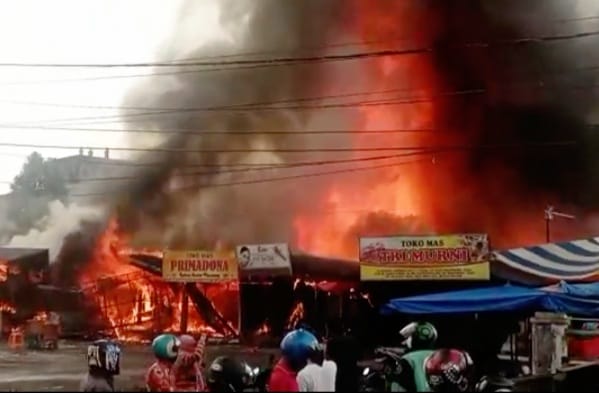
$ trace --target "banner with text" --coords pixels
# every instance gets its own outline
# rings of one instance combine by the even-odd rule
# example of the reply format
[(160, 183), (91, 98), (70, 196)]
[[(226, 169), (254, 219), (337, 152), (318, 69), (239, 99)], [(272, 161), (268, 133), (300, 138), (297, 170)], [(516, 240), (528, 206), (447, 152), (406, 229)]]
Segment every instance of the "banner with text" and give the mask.
[(237, 247), (237, 260), (242, 275), (283, 275), (290, 276), (292, 272), (291, 262), (289, 249), (287, 244), (263, 244), (261, 245), (241, 245)]
[(366, 237), (360, 239), (360, 273), (362, 281), (424, 280), (490, 280), (489, 256), (490, 252), (487, 234), (452, 234), (454, 235), (426, 236)]
[(210, 283), (231, 281), (238, 279), (238, 270), (234, 251), (183, 251), (165, 250), (163, 259), (162, 270), (163, 280), (171, 282), (197, 282)]

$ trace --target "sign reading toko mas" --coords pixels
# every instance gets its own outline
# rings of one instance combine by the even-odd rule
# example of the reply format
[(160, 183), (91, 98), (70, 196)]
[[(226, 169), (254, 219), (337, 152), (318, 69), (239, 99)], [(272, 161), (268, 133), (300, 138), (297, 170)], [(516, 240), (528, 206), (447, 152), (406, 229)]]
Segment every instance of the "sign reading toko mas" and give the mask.
[(452, 235), (429, 236), (364, 237), (360, 239), (360, 273), (362, 281), (405, 280), (486, 280), (490, 279), (489, 255), (490, 255), (488, 238), (487, 234), (454, 234)]
[(164, 280), (172, 282), (201, 282), (208, 283), (232, 281), (238, 279), (238, 270), (234, 251), (181, 251), (165, 250), (163, 259), (162, 274)]

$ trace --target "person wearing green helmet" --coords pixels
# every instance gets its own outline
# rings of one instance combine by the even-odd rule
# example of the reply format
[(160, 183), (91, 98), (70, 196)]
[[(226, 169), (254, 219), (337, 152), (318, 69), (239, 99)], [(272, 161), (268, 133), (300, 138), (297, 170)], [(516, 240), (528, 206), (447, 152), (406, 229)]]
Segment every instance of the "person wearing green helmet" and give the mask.
[(152, 343), (152, 350), (156, 360), (149, 368), (146, 374), (146, 386), (148, 391), (153, 392), (168, 392), (175, 391), (175, 381), (174, 374), (175, 362), (178, 357), (180, 342), (176, 335), (169, 334), (161, 334), (154, 339)]
[(406, 340), (404, 341), (409, 349), (407, 353), (403, 355), (398, 364), (398, 368), (395, 379), (398, 384), (407, 391), (426, 392), (431, 392), (425, 371), (425, 363), (427, 358), (433, 354), (438, 335), (436, 328), (431, 323), (425, 322), (413, 322), (402, 329), (400, 333)]

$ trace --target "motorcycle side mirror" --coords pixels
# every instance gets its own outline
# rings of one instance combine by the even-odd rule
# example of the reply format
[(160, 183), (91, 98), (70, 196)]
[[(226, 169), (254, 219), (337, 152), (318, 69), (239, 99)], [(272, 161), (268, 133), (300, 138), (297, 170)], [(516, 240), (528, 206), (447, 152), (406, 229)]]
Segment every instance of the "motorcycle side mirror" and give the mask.
[(258, 375), (258, 374), (260, 370), (257, 366), (256, 368), (253, 369), (253, 373), (254, 375)]
[(367, 376), (369, 374), (370, 370), (369, 366), (368, 368), (367, 366), (363, 371), (363, 376)]

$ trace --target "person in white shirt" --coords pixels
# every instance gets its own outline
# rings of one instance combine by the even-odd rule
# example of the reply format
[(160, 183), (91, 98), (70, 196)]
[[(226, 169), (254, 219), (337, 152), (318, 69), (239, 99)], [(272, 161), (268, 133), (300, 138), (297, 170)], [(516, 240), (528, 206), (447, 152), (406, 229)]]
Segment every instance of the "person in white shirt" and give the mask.
[(322, 379), (323, 375), (322, 371), (323, 355), (322, 348), (315, 348), (310, 356), (306, 365), (297, 375), (297, 379), (298, 387), (300, 392), (317, 392), (322, 391)]
[(325, 354), (321, 369), (321, 382), (320, 391), (325, 392), (335, 392), (336, 388), (336, 384), (337, 364), (332, 360), (330, 359), (325, 343), (324, 350), (324, 354)]

